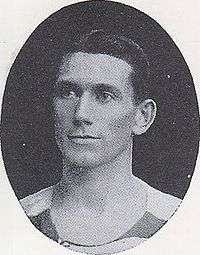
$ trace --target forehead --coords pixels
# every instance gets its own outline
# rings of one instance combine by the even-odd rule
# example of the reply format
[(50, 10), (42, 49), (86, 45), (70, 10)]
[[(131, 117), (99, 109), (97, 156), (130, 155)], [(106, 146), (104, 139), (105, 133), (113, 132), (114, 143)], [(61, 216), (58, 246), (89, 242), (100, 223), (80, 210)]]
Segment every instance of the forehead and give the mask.
[(121, 59), (111, 56), (104, 54), (95, 54), (80, 52), (76, 52), (78, 53), (69, 54), (63, 57), (63, 60), (60, 66), (58, 80), (66, 80), (88, 84), (89, 83), (101, 83), (112, 84), (116, 86), (123, 85), (128, 85), (130, 82), (130, 74), (133, 73), (133, 68), (125, 61)]

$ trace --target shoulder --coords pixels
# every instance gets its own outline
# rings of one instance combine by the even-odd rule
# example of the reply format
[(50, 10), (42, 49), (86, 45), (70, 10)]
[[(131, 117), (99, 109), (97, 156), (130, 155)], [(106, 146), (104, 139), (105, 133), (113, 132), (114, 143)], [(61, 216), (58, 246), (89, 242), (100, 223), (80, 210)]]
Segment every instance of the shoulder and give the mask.
[(43, 189), (42, 190), (38, 192), (28, 196), (24, 198), (19, 201), (21, 205), (28, 217), (32, 217), (36, 216), (46, 210), (50, 208), (53, 193), (54, 187), (55, 186), (50, 186), (50, 187)]
[(162, 220), (166, 221), (170, 219), (172, 215), (173, 215), (180, 205), (182, 201), (181, 199), (169, 194), (163, 192), (158, 190), (159, 189), (154, 188), (139, 178), (134, 176), (135, 181), (136, 181), (141, 184), (138, 187), (142, 189), (146, 194), (146, 212), (149, 213), (159, 219)]
[(148, 191), (147, 198), (147, 211), (156, 217), (156, 218), (161, 219), (166, 221), (170, 219), (172, 215), (173, 215), (180, 205), (182, 201), (181, 199), (166, 193), (164, 193), (148, 185), (147, 193)]

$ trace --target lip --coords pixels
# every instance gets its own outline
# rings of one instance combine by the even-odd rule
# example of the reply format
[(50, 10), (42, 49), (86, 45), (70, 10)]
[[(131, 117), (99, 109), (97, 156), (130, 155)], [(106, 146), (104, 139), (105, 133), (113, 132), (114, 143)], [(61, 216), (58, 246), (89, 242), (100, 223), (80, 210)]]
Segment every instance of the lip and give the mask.
[(95, 137), (90, 135), (68, 135), (68, 138), (71, 139), (77, 139), (75, 138), (82, 139), (101, 139), (99, 137)]
[(98, 139), (99, 141), (100, 137), (97, 137), (89, 135), (68, 135), (68, 139), (74, 143), (77, 144), (89, 144), (96, 143), (97, 141)]

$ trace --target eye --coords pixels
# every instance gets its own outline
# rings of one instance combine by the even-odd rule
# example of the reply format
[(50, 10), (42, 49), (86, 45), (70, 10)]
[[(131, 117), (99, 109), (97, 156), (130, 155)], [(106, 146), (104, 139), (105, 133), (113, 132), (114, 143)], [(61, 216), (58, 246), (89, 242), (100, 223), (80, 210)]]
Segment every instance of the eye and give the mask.
[(97, 95), (97, 99), (102, 103), (107, 103), (114, 99), (115, 99), (115, 97), (112, 93), (105, 91), (98, 91)]
[(63, 95), (63, 96), (68, 98), (77, 97), (77, 95), (75, 91), (71, 90), (66, 90)]
[(80, 95), (78, 95), (79, 93), (74, 89), (69, 87), (69, 88), (64, 86), (62, 87), (58, 87), (56, 90), (56, 92), (57, 96), (58, 96), (62, 98), (66, 98), (68, 99), (72, 98), (76, 98)]

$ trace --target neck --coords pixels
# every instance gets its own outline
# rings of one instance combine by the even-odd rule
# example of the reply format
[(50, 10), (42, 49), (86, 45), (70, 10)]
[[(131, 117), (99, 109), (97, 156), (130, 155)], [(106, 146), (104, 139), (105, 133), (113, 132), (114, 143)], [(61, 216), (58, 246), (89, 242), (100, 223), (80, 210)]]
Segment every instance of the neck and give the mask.
[(99, 213), (106, 207), (112, 204), (113, 199), (117, 202), (127, 200), (126, 198), (133, 194), (133, 197), (138, 195), (136, 191), (138, 190), (138, 180), (133, 176), (132, 171), (132, 145), (125, 150), (117, 157), (111, 162), (107, 164), (93, 168), (87, 168), (77, 167), (71, 168), (68, 164), (64, 164), (63, 169), (63, 176), (57, 187), (55, 194), (53, 203), (55, 207), (62, 205), (66, 205), (70, 208), (73, 208), (79, 205)]
[(132, 145), (131, 145), (113, 160), (109, 163), (91, 168), (83, 167), (78, 167), (80, 166), (73, 167), (66, 162), (63, 162), (63, 176), (60, 184), (64, 187), (62, 188), (66, 187), (65, 191), (69, 190), (69, 186), (71, 190), (71, 188), (89, 190), (97, 190), (101, 189), (102, 193), (106, 191), (105, 189), (109, 189), (121, 187), (123, 183), (127, 182), (133, 177), (132, 172)]

